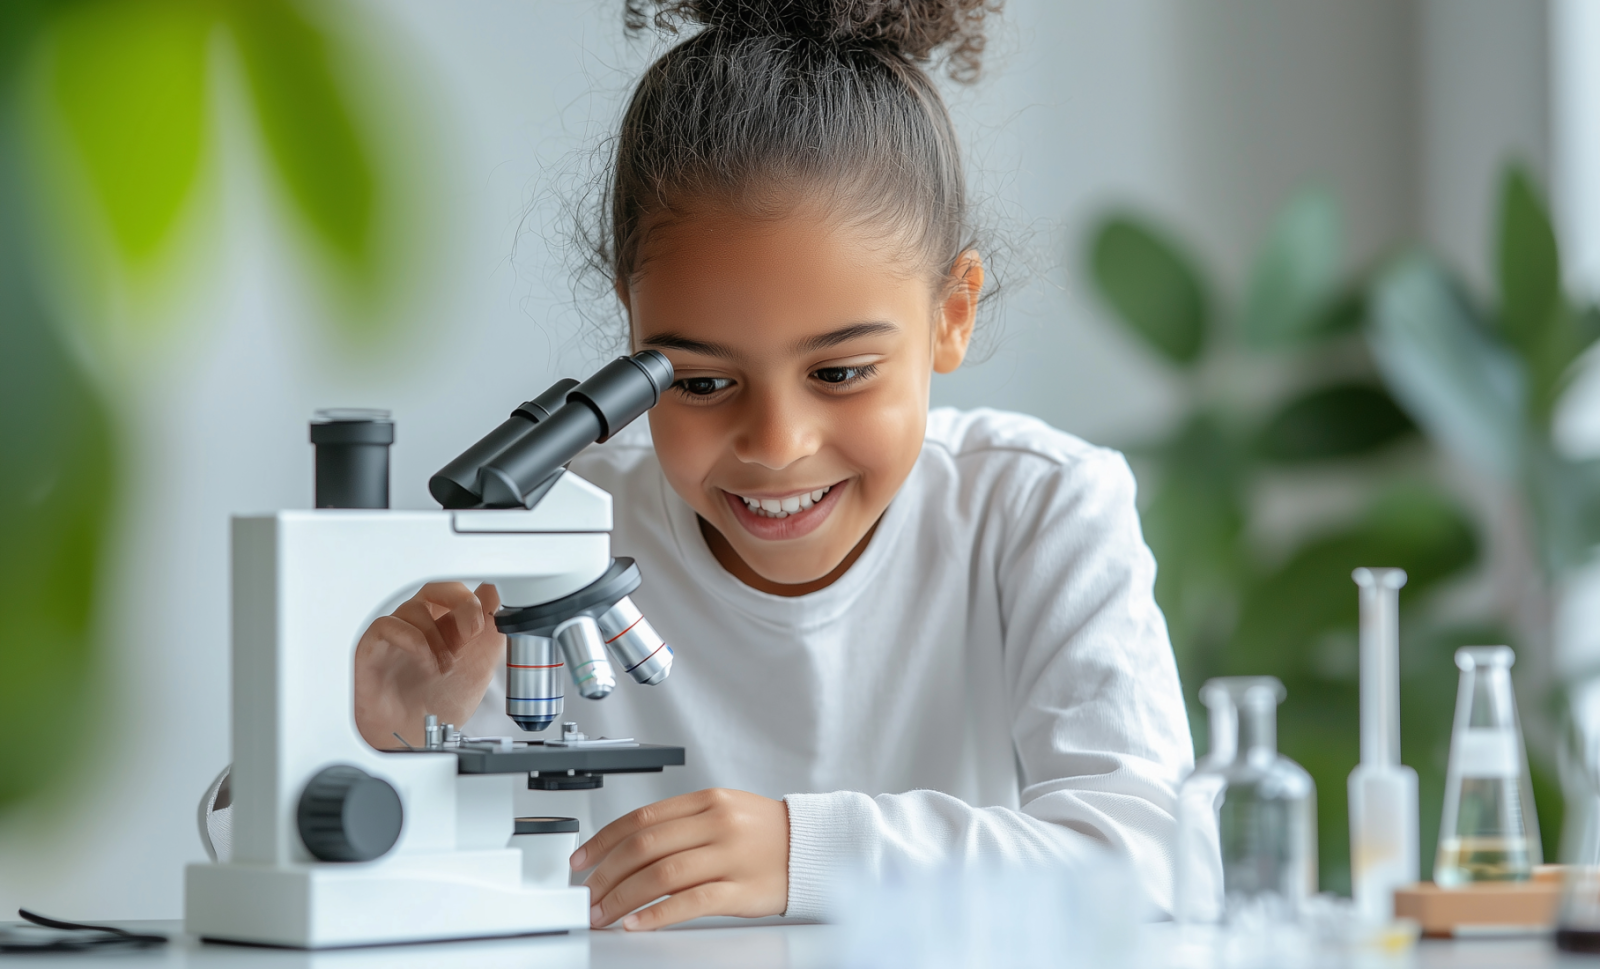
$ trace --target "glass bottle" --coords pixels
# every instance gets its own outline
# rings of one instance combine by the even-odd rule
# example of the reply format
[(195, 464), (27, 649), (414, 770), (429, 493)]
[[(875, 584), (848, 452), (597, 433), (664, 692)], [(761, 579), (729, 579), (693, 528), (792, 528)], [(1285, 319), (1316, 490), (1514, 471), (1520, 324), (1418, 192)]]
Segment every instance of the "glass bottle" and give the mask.
[(1565, 866), (1562, 899), (1558, 910), (1556, 941), (1559, 949), (1600, 954), (1600, 679), (1590, 678), (1569, 693), (1565, 726), (1558, 752), (1566, 810), (1561, 842), (1562, 861)]
[(1272, 677), (1229, 677), (1209, 680), (1199, 694), (1209, 710), (1210, 751), (1180, 788), (1174, 916), (1180, 922), (1195, 924), (1230, 922), (1248, 911), (1279, 920), (1293, 919), (1317, 887), (1315, 786), (1307, 771), (1277, 752), (1276, 707), (1287, 696), (1280, 681)]
[(1435, 882), (1442, 887), (1455, 887), (1473, 882), (1527, 880), (1542, 859), (1524, 746), (1510, 676), (1515, 653), (1507, 646), (1462, 647), (1454, 654), (1460, 675), (1448, 766), (1442, 819), (1434, 872)]

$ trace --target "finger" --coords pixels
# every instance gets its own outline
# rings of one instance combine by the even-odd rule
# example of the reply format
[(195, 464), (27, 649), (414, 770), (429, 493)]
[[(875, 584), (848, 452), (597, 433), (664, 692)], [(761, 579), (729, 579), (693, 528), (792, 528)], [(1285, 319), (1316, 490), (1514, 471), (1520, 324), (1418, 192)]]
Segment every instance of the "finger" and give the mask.
[(409, 602), (420, 603), (438, 625), (447, 648), (453, 651), (477, 637), (492, 621), (493, 609), (487, 609), (474, 592), (459, 582), (426, 583)]
[[(383, 616), (374, 621), (357, 646), (358, 669), (363, 668), (370, 674), (380, 674), (386, 679), (407, 678), (421, 674), (412, 667), (415, 663), (430, 667), (433, 662), (433, 651), (423, 631), (412, 624), (394, 616)], [(410, 662), (395, 663), (402, 659)]]
[[(447, 669), (451, 661), (452, 651), (446, 640), (446, 634), (424, 600), (413, 598), (401, 604), (388, 619), (411, 627), (422, 637), (434, 659), (435, 665), (442, 669)], [(452, 622), (451, 627), (453, 633), (454, 627)]]
[(702, 847), (674, 854), (661, 859), (630, 875), (602, 898), (596, 900), (591, 896), (591, 925), (596, 928), (608, 925), (638, 908), (664, 896), (686, 891), (704, 883), (722, 879), (727, 873), (726, 851), (712, 847)]
[(411, 599), (428, 603), (438, 608), (438, 615), (471, 606), (474, 610), (478, 607), (479, 601), (473, 591), (462, 582), (431, 582), (423, 585)]
[(711, 844), (716, 840), (717, 832), (702, 814), (654, 825), (636, 832), (618, 843), (601, 861), (584, 883), (590, 888), (592, 901), (601, 899), (614, 887), (639, 870), (669, 855)]
[(736, 884), (728, 881), (710, 881), (674, 894), (656, 904), (625, 916), (621, 922), (623, 928), (629, 931), (644, 931), (662, 928), (695, 918), (715, 915), (734, 914), (740, 891)]
[(574, 870), (582, 870), (597, 864), (622, 840), (647, 827), (699, 813), (709, 805), (703, 791), (670, 798), (641, 807), (608, 824), (576, 850), (568, 862)]
[(463, 648), (477, 639), (491, 623), (479, 599), (461, 583), (430, 583), (395, 610), (394, 616), (414, 625), (423, 633), (439, 660), (440, 670), (448, 670), (453, 666), (456, 656)]
[(473, 593), (482, 605), (483, 612), (486, 617), (492, 618), (502, 605), (496, 586), (490, 583), (481, 583)]

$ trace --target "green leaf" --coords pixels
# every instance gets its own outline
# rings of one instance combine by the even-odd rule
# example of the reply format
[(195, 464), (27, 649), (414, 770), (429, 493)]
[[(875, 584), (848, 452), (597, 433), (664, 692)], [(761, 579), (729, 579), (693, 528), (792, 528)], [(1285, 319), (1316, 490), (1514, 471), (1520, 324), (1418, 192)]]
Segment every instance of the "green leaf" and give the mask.
[(1347, 457), (1371, 452), (1414, 432), (1416, 427), (1382, 387), (1366, 383), (1344, 383), (1314, 390), (1290, 402), (1268, 420), (1257, 438), (1257, 451), (1265, 459), (1282, 463), (1297, 463)]
[(1343, 289), (1330, 296), (1314, 309), (1302, 334), (1306, 340), (1320, 339), (1357, 331), (1362, 327), (1367, 313), (1365, 280), (1358, 280), (1344, 285)]
[(67, 348), (34, 288), (38, 279), (30, 274), (30, 248), (36, 244), (20, 195), (14, 118), (0, 104), (0, 415), (0, 510), (0, 687), (0, 796), (0, 810), (23, 799), (80, 762), (82, 727), (90, 722), (86, 696), (95, 650), (93, 615), (100, 587), (100, 558), (118, 485), (108, 410)]
[(1523, 451), (1523, 372), (1517, 358), (1485, 336), (1483, 327), (1458, 285), (1429, 257), (1415, 253), (1398, 260), (1378, 278), (1370, 302), (1369, 343), (1380, 372), (1393, 396), (1434, 441), (1507, 480), (1516, 480)]
[(150, 260), (167, 240), (198, 177), (206, 136), (205, 97), (206, 43), (213, 21), (203, 4), (149, 0), (97, 0), (67, 7), (54, 26), (49, 88), (98, 208), (122, 257), (135, 265)]
[(1524, 169), (1513, 166), (1503, 176), (1500, 202), (1497, 262), (1502, 301), (1498, 325), (1508, 341), (1526, 353), (1534, 350), (1549, 338), (1548, 331), (1562, 301), (1560, 264), (1556, 241), (1546, 208)]
[(1525, 498), (1533, 514), (1538, 549), (1547, 575), (1558, 576), (1589, 561), (1596, 545), (1600, 543), (1600, 461), (1593, 459), (1574, 461), (1561, 455), (1547, 441), (1535, 441), (1528, 446), (1525, 464)]
[(1122, 321), (1168, 359), (1179, 364), (1191, 364), (1199, 357), (1207, 335), (1209, 310), (1200, 275), (1178, 247), (1154, 229), (1128, 216), (1115, 216), (1104, 221), (1094, 235), (1091, 253), (1091, 272), (1098, 291)]
[(1575, 359), (1594, 341), (1592, 326), (1570, 309), (1561, 290), (1561, 270), (1557, 241), (1544, 203), (1526, 172), (1514, 166), (1504, 176), (1501, 193), (1497, 259), (1502, 298), (1498, 322), (1499, 331), (1523, 359), (1528, 377), (1528, 409), (1536, 427), (1547, 428), (1558, 397), (1564, 390)]
[(372, 273), (376, 258), (375, 231), (376, 191), (372, 164), (356, 126), (346, 94), (335, 73), (331, 39), (290, 0), (233, 0), (226, 9), (243, 59), (264, 140), (289, 194), (315, 234), (358, 275)]
[(1280, 346), (1303, 340), (1315, 331), (1320, 320), (1319, 308), (1334, 298), (1338, 286), (1343, 243), (1342, 230), (1337, 204), (1329, 192), (1307, 189), (1290, 200), (1279, 213), (1253, 268), (1242, 323), (1242, 333), (1247, 344), (1264, 348)]
[(1189, 669), (1203, 668), (1209, 652), (1225, 635), (1245, 572), (1240, 539), (1244, 524), (1243, 473), (1248, 464), (1242, 442), (1220, 421), (1210, 415), (1198, 414), (1172, 437), (1151, 451), (1161, 470), (1152, 497), (1141, 517), (1145, 537), (1159, 565), (1155, 588), (1180, 664)]
[(1436, 583), (1468, 567), (1477, 557), (1477, 539), (1470, 519), (1452, 500), (1430, 487), (1411, 485), (1393, 488), (1376, 501), (1357, 525), (1312, 539), (1296, 551), (1285, 564), (1253, 587), (1244, 601), (1236, 632), (1226, 654), (1228, 672), (1271, 674), (1286, 678), (1318, 675), (1316, 648), (1322, 636), (1332, 630), (1355, 628), (1358, 599), (1350, 575), (1359, 566), (1401, 567), (1409, 574), (1402, 601), (1418, 598)]

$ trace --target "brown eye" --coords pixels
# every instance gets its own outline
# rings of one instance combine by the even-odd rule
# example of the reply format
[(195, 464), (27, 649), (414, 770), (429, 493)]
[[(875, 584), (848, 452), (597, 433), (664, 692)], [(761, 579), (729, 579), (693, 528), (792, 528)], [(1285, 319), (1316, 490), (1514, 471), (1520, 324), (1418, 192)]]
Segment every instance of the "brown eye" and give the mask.
[(836, 387), (852, 385), (873, 375), (877, 370), (876, 365), (857, 366), (824, 367), (812, 372), (813, 377), (823, 383)]
[(673, 386), (683, 394), (690, 397), (705, 397), (713, 395), (732, 385), (733, 381), (726, 378), (702, 377), (692, 377), (677, 380)]

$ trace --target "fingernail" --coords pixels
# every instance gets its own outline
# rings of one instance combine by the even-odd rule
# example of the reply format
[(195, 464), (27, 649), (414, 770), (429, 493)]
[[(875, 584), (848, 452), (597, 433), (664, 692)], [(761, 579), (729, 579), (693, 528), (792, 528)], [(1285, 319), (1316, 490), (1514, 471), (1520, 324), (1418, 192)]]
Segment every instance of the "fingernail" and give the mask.
[(584, 866), (587, 856), (587, 852), (585, 848), (579, 848), (570, 856), (569, 863), (573, 870), (581, 870)]
[(599, 905), (591, 906), (590, 917), (591, 925), (598, 925), (602, 915), (601, 908)]
[(637, 915), (631, 914), (622, 919), (622, 925), (625, 930), (633, 931), (639, 926), (639, 919)]

